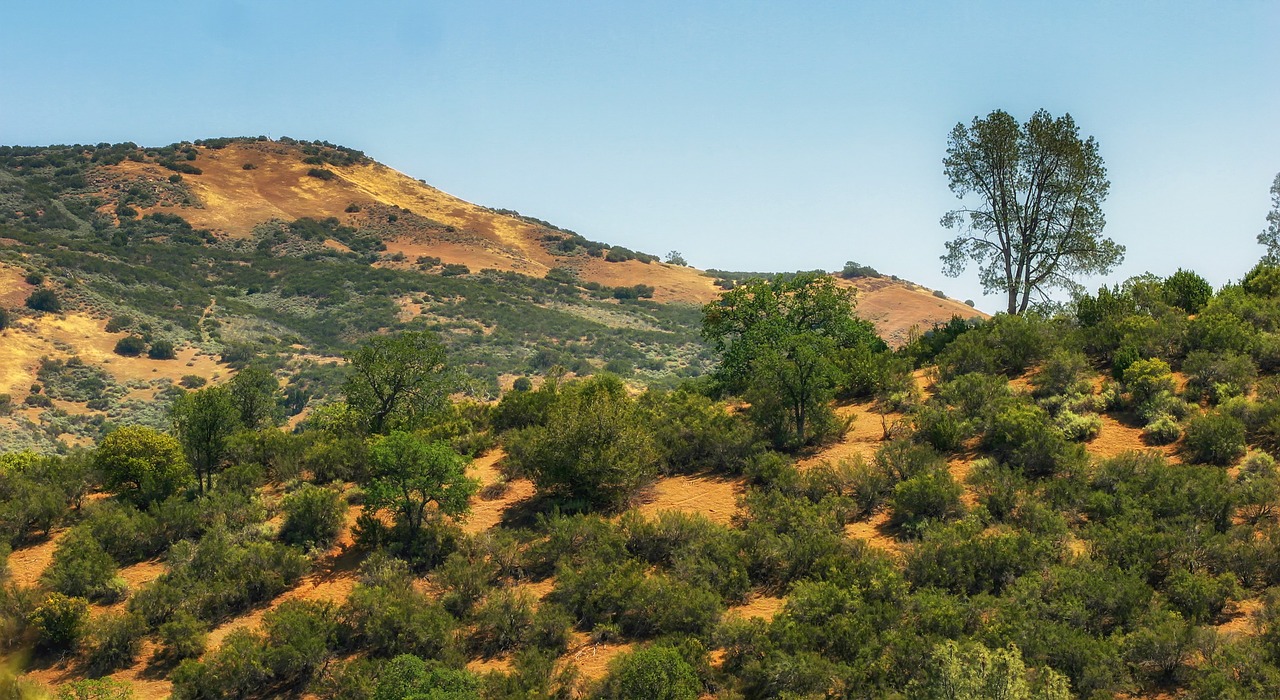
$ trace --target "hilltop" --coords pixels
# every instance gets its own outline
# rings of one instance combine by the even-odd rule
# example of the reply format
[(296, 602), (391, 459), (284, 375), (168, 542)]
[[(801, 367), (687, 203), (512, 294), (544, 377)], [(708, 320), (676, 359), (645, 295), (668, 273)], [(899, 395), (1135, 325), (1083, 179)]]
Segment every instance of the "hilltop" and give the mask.
[[(53, 449), (86, 443), (120, 421), (161, 426), (166, 402), (185, 385), (224, 381), (251, 356), (267, 356), (290, 394), (289, 414), (298, 414), (333, 390), (342, 353), (370, 333), (423, 326), (443, 334), (455, 358), (475, 380), (471, 393), (492, 396), (520, 375), (538, 375), (556, 364), (583, 375), (605, 368), (646, 385), (705, 373), (711, 356), (698, 334), (699, 306), (717, 297), (735, 277), (660, 261), (657, 256), (599, 242), (538, 219), (466, 202), (339, 145), (284, 139), (212, 139), (157, 148), (129, 144), (0, 149), (0, 306), (15, 316), (0, 345), (0, 390), (14, 409), (0, 419), (0, 436), (11, 445)], [(859, 311), (893, 347), (903, 344), (910, 333), (976, 310), (904, 281), (876, 276), (845, 281), (859, 289)], [(46, 314), (23, 305), (41, 287), (58, 297), (60, 310)], [(117, 344), (140, 339), (139, 352), (117, 353)], [(172, 357), (150, 348), (172, 346)]]

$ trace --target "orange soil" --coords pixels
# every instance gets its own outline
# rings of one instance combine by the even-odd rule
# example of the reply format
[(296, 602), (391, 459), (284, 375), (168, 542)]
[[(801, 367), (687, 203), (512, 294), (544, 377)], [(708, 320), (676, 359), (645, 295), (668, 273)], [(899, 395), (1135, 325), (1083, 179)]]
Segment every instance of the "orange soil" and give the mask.
[[(471, 511), (462, 524), (464, 531), (474, 534), (485, 531), (500, 524), (508, 509), (532, 497), (536, 491), (531, 481), (524, 479), (516, 479), (506, 483), (506, 491), (496, 498), (487, 499), (480, 493), (473, 497)], [(505, 456), (505, 452), (498, 447), (473, 461), (468, 469), (468, 476), (479, 480), (482, 492), (488, 486), (501, 482), (504, 478), (496, 466)]]
[(763, 595), (751, 597), (745, 604), (730, 607), (725, 614), (746, 618), (754, 617), (766, 620), (772, 620), (785, 604), (785, 598)]
[(569, 649), (556, 663), (561, 667), (571, 663), (576, 666), (582, 677), (588, 680), (598, 680), (607, 674), (610, 662), (618, 655), (629, 652), (635, 647), (633, 643), (593, 643), (587, 634), (579, 632), (572, 632), (569, 645)]
[(662, 511), (677, 511), (702, 514), (715, 523), (729, 524), (738, 511), (737, 497), (743, 492), (745, 480), (741, 478), (729, 478), (705, 475), (681, 475), (659, 479), (637, 511), (649, 518)]
[(0, 307), (11, 308), (18, 308), (23, 306), (27, 298), (35, 288), (25, 281), (26, 272), (20, 268), (0, 263)]
[(864, 540), (872, 547), (882, 550), (896, 557), (902, 555), (904, 551), (903, 544), (897, 540), (889, 533), (888, 526), (889, 515), (888, 511), (883, 509), (873, 514), (870, 518), (846, 525), (845, 532), (847, 537)]
[[(145, 662), (155, 650), (155, 643), (144, 640), (139, 656), (139, 662), (130, 667), (111, 674), (105, 677), (130, 684), (134, 700), (159, 700), (170, 697), (172, 683), (161, 674), (152, 675)], [(54, 687), (84, 678), (84, 672), (78, 665), (70, 660), (63, 660), (49, 666), (32, 670), (23, 674), (22, 679)]]
[[(836, 414), (843, 419), (853, 418), (852, 425), (840, 441), (823, 447), (812, 454), (797, 460), (797, 468), (804, 470), (825, 462), (833, 464), (842, 460), (856, 458), (870, 460), (884, 442), (884, 426), (881, 415), (875, 412), (871, 403), (860, 403), (836, 407)], [(883, 418), (891, 428), (895, 422), (904, 419), (903, 414), (889, 413)]]
[(15, 549), (10, 555), (8, 561), (11, 582), (21, 586), (32, 586), (37, 584), (41, 575), (51, 561), (59, 540), (66, 534), (67, 529), (54, 531), (50, 537), (39, 543), (31, 546)]
[(1142, 429), (1123, 424), (1109, 415), (1101, 414), (1102, 428), (1098, 437), (1086, 444), (1087, 451), (1096, 458), (1110, 458), (1128, 451), (1152, 449), (1156, 450), (1172, 461), (1180, 461), (1178, 457), (1177, 444), (1161, 446), (1148, 446), (1142, 439)]
[(1247, 598), (1230, 604), (1227, 610), (1231, 610), (1229, 619), (1216, 626), (1217, 633), (1224, 635), (1251, 635), (1256, 633), (1257, 614), (1263, 609), (1263, 601), (1259, 598)]

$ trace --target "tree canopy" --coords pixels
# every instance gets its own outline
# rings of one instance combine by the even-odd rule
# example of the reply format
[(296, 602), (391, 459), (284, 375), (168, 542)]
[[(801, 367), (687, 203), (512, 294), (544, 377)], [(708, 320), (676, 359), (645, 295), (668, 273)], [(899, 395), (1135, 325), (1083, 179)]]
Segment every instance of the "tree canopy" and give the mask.
[(1267, 226), (1258, 236), (1258, 242), (1268, 248), (1265, 257), (1266, 261), (1272, 264), (1280, 264), (1280, 173), (1277, 173), (1270, 190), (1272, 202), (1272, 209), (1266, 215)]
[(752, 417), (778, 447), (797, 447), (829, 435), (836, 424), (828, 406), (842, 375), (837, 359), (841, 353), (855, 348), (883, 350), (886, 346), (875, 334), (872, 324), (854, 317), (854, 290), (839, 286), (833, 277), (819, 273), (801, 273), (768, 280), (751, 280), (724, 294), (703, 308), (703, 335), (722, 356), (716, 377), (724, 391), (746, 394), (752, 404)]
[(975, 117), (970, 125), (956, 124), (950, 135), (944, 165), (950, 188), (965, 204), (942, 217), (941, 225), (958, 233), (943, 256), (945, 274), (958, 277), (971, 259), (979, 265), (979, 276), (985, 290), (1006, 293), (1008, 314), (1024, 313), (1034, 296), (1044, 297), (1048, 289), (1075, 286), (1075, 276), (1107, 273), (1124, 259), (1124, 247), (1101, 235), (1106, 222), (1101, 207), (1110, 187), (1094, 137), (1082, 140), (1070, 114), (1056, 118), (1040, 109), (1024, 125), (1002, 110), (994, 110), (984, 119)]
[(365, 418), (367, 430), (373, 434), (382, 434), (393, 428), (411, 427), (427, 416), (442, 409), (456, 382), (448, 364), (444, 347), (431, 332), (403, 332), (394, 335), (373, 337), (348, 356), (352, 372), (342, 387), (347, 403)]

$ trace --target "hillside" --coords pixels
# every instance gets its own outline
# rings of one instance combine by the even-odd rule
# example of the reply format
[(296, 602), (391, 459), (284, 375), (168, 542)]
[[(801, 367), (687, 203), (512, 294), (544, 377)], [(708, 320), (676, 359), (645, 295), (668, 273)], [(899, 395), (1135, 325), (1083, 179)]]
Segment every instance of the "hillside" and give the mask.
[[(1101, 290), (1055, 318), (1006, 316), (934, 329), (895, 352), (870, 352), (809, 405), (810, 423), (777, 422), (795, 406), (785, 384), (753, 383), (744, 395), (714, 400), (695, 384), (638, 394), (608, 374), (508, 392), (496, 403), (458, 402), (408, 431), (365, 431), (367, 404), (334, 398), (325, 420), (297, 433), (278, 432), (270, 419), (232, 435), (209, 490), (194, 488), (181, 447), (202, 434), (180, 426), (96, 442), (92, 459), (0, 453), (0, 546), (7, 573), (0, 585), (0, 647), (26, 686), (81, 687), (111, 697), (381, 698), (419, 695), (491, 700), (552, 697), (622, 700), (676, 687), (675, 697), (943, 697), (955, 687), (1014, 688), (1013, 697), (1053, 699), (1277, 697), (1280, 662), (1272, 647), (1280, 628), (1280, 476), (1274, 456), (1280, 443), (1280, 268), (1262, 266), (1218, 294), (1193, 272)], [(819, 322), (752, 305), (762, 323), (813, 338), (848, 325), (843, 313)], [(441, 486), (423, 512), (404, 507), (420, 479)], [(154, 479), (132, 481), (112, 475), (152, 463)], [(813, 275), (802, 292), (829, 295), (829, 279)], [(732, 371), (730, 347), (713, 370)], [(413, 530), (409, 512), (431, 514)]]
[[(250, 356), (267, 356), (288, 390), (290, 415), (329, 395), (340, 375), (338, 357), (370, 332), (423, 327), (442, 333), (455, 358), (475, 381), (470, 393), (491, 397), (521, 374), (539, 375), (556, 364), (583, 375), (605, 368), (646, 385), (705, 373), (711, 356), (698, 334), (699, 307), (722, 290), (712, 275), (617, 246), (602, 244), (538, 220), (465, 202), (342, 147), (290, 140), (218, 139), (158, 148), (140, 148), (131, 144), (37, 148), (0, 147), (0, 307), (15, 315), (0, 344), (0, 392), (15, 409), (0, 417), (0, 437), (10, 445), (62, 450), (98, 437), (106, 426), (124, 421), (161, 426), (167, 401), (185, 384), (225, 381)], [(860, 311), (894, 347), (905, 342), (911, 328), (925, 329), (954, 315), (979, 315), (973, 309), (896, 279), (858, 279)], [(26, 308), (23, 303), (39, 288), (55, 294), (61, 308), (52, 314)], [(117, 343), (139, 337), (145, 352), (117, 354)], [(149, 358), (156, 341), (175, 349)]]

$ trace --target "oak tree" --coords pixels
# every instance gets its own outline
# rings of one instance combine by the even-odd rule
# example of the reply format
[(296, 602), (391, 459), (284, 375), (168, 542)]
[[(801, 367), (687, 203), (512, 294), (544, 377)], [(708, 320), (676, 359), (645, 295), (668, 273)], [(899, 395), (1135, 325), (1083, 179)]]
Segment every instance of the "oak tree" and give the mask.
[(352, 371), (342, 388), (348, 404), (365, 418), (366, 428), (371, 434), (382, 434), (392, 429), (412, 427), (424, 418), (442, 409), (456, 384), (454, 374), (448, 366), (445, 349), (431, 332), (403, 332), (393, 335), (373, 337), (348, 357)]
[(971, 260), (978, 264), (980, 279), (986, 291), (1006, 293), (1009, 314), (1024, 313), (1034, 296), (1045, 297), (1048, 289), (1074, 286), (1076, 276), (1106, 273), (1123, 261), (1124, 247), (1101, 235), (1106, 221), (1101, 208), (1110, 187), (1094, 137), (1082, 140), (1070, 114), (1056, 118), (1040, 109), (1023, 125), (1003, 110), (995, 110), (983, 119), (975, 117), (970, 125), (956, 124), (950, 135), (944, 165), (950, 188), (965, 204), (945, 214), (941, 225), (958, 233), (942, 258), (946, 275), (958, 276)]

